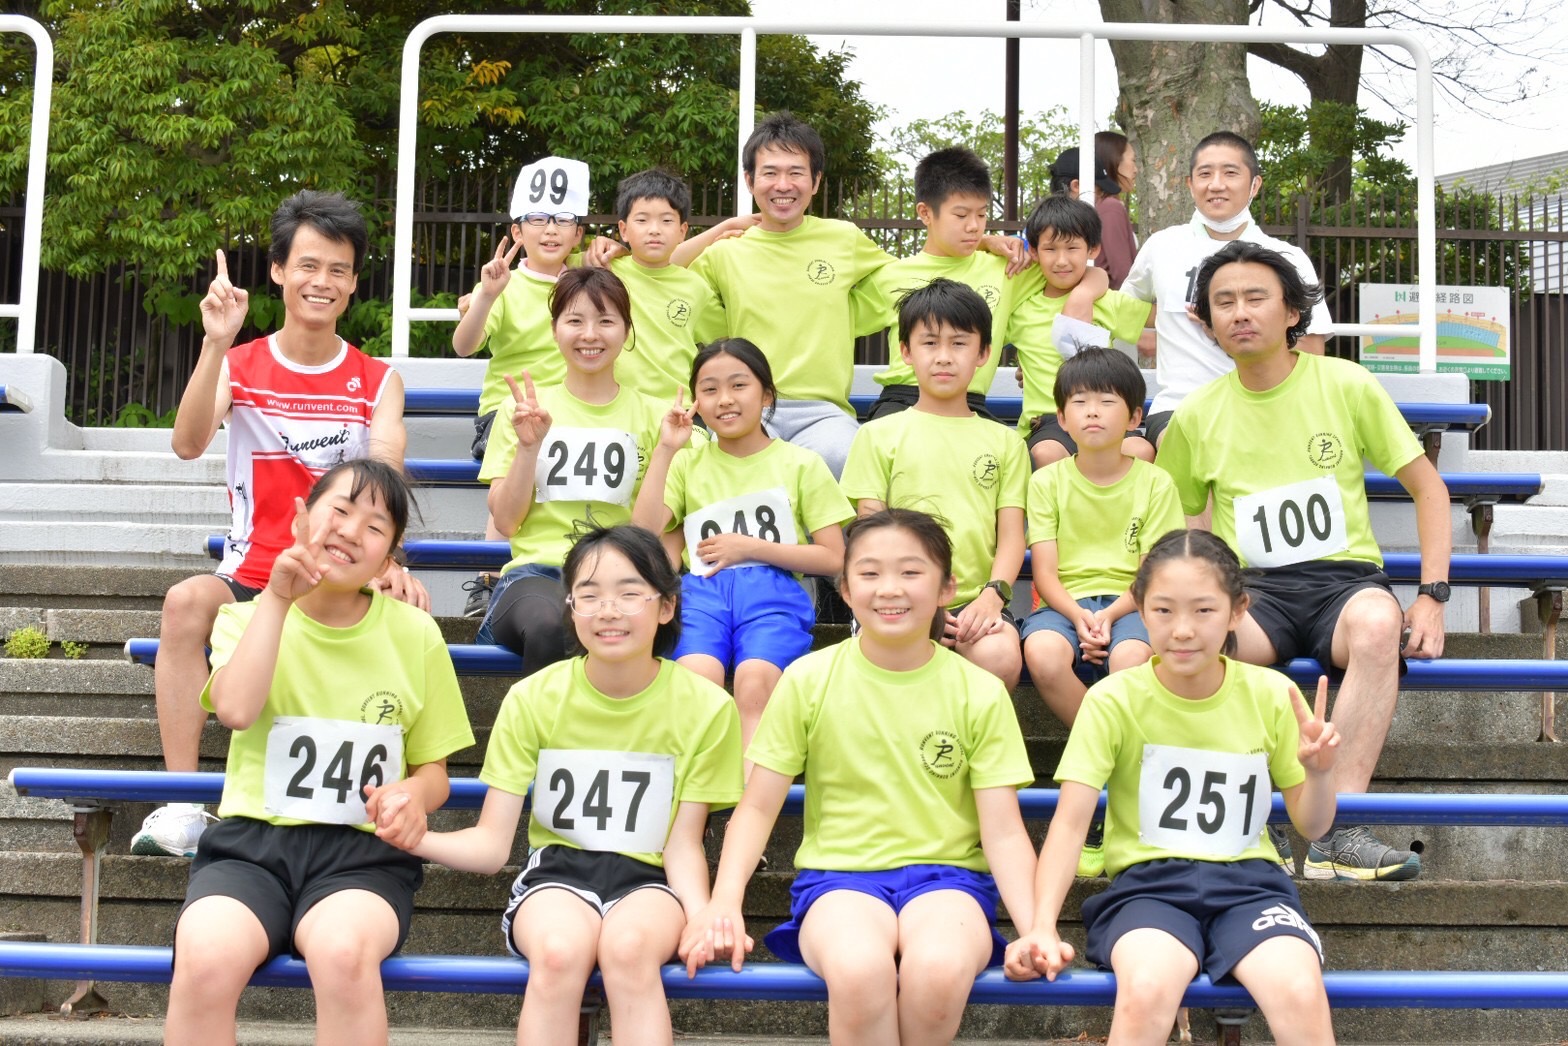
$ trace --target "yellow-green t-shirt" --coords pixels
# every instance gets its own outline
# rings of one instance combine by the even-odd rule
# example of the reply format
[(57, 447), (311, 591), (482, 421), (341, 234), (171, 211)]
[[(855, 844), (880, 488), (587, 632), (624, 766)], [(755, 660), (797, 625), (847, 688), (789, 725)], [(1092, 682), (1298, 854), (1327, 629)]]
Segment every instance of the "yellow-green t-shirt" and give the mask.
[(753, 227), (741, 236), (720, 241), (706, 248), (690, 266), (712, 286), (724, 308), (728, 335), (746, 337), (767, 355), (781, 399), (827, 401), (849, 412), (848, 395), (853, 376), (853, 340), (856, 334), (850, 296), (857, 284), (892, 260), (851, 222), (806, 216), (798, 227), (787, 232), (769, 232)]
[(688, 269), (673, 264), (658, 268), (647, 268), (628, 256), (614, 260), (609, 267), (625, 284), (631, 303), (633, 334), (616, 363), (617, 378), (625, 385), (663, 402), (672, 402), (677, 389), (686, 390), (686, 402), (691, 403), (690, 378), (697, 347), (725, 334), (723, 309), (708, 283)]
[(804, 834), (794, 860), (797, 868), (851, 871), (891, 870), (914, 864), (948, 864), (985, 872), (974, 793), (978, 789), (1028, 786), (1034, 777), (1009, 693), (996, 677), (934, 642), (932, 659), (917, 670), (891, 673), (864, 658), (855, 638), (806, 655), (786, 669), (766, 707), (746, 756), (759, 766), (791, 777), (805, 773)]
[[(1271, 787), (1282, 791), (1305, 781), (1305, 771), (1298, 759), (1299, 733), (1289, 694), (1290, 680), (1270, 669), (1223, 658), (1226, 678), (1214, 696), (1194, 701), (1171, 694), (1155, 677), (1157, 659), (1110, 675), (1088, 690), (1067, 743), (1055, 778), (1109, 791), (1105, 829), (1106, 874), (1112, 878), (1131, 865), (1164, 858), (1218, 861), (1279, 858), (1263, 827), (1271, 801)], [(1233, 840), (1236, 853), (1218, 854), (1212, 848), (1222, 840)], [(1252, 773), (1237, 773), (1237, 757), (1251, 757)], [(1233, 831), (1243, 824), (1257, 829), (1256, 837), (1246, 830)], [(1176, 845), (1150, 845), (1150, 836)]]
[[(762, 450), (747, 457), (734, 457), (712, 442), (680, 449), (670, 465), (663, 500), (673, 515), (669, 531), (680, 530), (690, 516), (713, 520), (718, 533), (746, 532), (751, 536), (782, 542), (785, 531), (777, 524), (782, 500), (794, 532), (794, 544), (810, 544), (812, 532), (847, 522), (855, 513), (822, 458), (814, 452), (776, 438)], [(684, 560), (691, 569), (689, 540)]]
[[(242, 816), (280, 825), (347, 822), (281, 814), (275, 802), (320, 801), (335, 810), (348, 810), (356, 797), (363, 812), (362, 784), (398, 781), (407, 776), (407, 768), (438, 761), (475, 743), (444, 637), (429, 614), (408, 604), (370, 592), (370, 607), (360, 622), (345, 628), (328, 627), (291, 606), (284, 621), (273, 679), (266, 702), (252, 725), (231, 734), (220, 816)], [(258, 605), (248, 602), (221, 607), (211, 637), (213, 675), (227, 665)], [(392, 764), (389, 751), (375, 752), (386, 736), (367, 736), (367, 729), (401, 735), (401, 759)], [(201, 696), (202, 706), (211, 712), (211, 677)], [(373, 823), (357, 823), (358, 829), (374, 831)], [(269, 740), (273, 748), (269, 781)]]
[(1029, 542), (1056, 541), (1058, 579), (1074, 600), (1096, 595), (1117, 595), (1128, 590), (1143, 558), (1164, 533), (1185, 526), (1174, 484), (1161, 468), (1134, 458), (1126, 475), (1104, 487), (1083, 477), (1075, 458), (1066, 458), (1036, 471), (1029, 480), (1027, 500)]
[(504, 377), (509, 374), (521, 381), (521, 372), (527, 369), (536, 386), (559, 384), (565, 377), (565, 363), (555, 340), (550, 318), (549, 299), (555, 285), (555, 278), (537, 274), (520, 263), (485, 318), (483, 348), (489, 349), (490, 357), (481, 389), (478, 413), (480, 417), (493, 412), (512, 398)]
[[(587, 678), (582, 656), (553, 664), (515, 684), (505, 697), (491, 734), (480, 779), (490, 786), (521, 796), (533, 785), (528, 845), (534, 848), (555, 844), (615, 852), (662, 868), (662, 849), (680, 802), (703, 803), (717, 809), (735, 805), (743, 789), (739, 716), (727, 692), (674, 662), (661, 659), (657, 677), (641, 694), (616, 699), (600, 693)], [(657, 839), (657, 848), (635, 851), (615, 849), (616, 840), (629, 838), (640, 827)]]
[(957, 585), (954, 606), (973, 601), (990, 578), (997, 548), (997, 513), (1004, 508), (1024, 508), (1031, 464), (1018, 432), (976, 414), (956, 419), (911, 409), (865, 423), (855, 435), (841, 479), (843, 491), (852, 501), (875, 500), (892, 507), (917, 509), (941, 520), (953, 543), (953, 570)]
[[(1052, 297), (1041, 291), (1019, 301), (1011, 313), (1009, 336), (1016, 348), (1024, 380), (1023, 404), (1018, 427), (1027, 433), (1035, 417), (1055, 413), (1054, 383), (1062, 358), (1052, 339), (1052, 326), (1067, 303), (1067, 295)], [(1151, 310), (1148, 304), (1121, 292), (1110, 290), (1096, 300), (1093, 311), (1094, 325), (1109, 331), (1114, 339), (1137, 343)]]
[(1372, 531), (1365, 488), (1365, 459), (1390, 476), (1422, 454), (1422, 449), (1390, 396), (1372, 375), (1356, 362), (1295, 352), (1292, 372), (1277, 386), (1264, 392), (1247, 391), (1235, 370), (1206, 384), (1183, 400), (1164, 435), (1157, 462), (1171, 474), (1186, 513), (1198, 515), (1214, 495), (1213, 529), (1249, 566), (1267, 568), (1317, 560), (1362, 560), (1381, 565), (1381, 552)]

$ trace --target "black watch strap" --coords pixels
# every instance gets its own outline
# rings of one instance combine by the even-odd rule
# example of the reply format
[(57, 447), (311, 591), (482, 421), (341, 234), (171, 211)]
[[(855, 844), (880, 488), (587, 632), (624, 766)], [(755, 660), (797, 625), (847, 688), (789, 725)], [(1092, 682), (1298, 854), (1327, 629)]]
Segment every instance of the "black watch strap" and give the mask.
[(1436, 581), (1438, 582), (1425, 583), (1418, 586), (1418, 595), (1426, 595), (1440, 603), (1447, 603), (1451, 595), (1450, 585), (1445, 581)]

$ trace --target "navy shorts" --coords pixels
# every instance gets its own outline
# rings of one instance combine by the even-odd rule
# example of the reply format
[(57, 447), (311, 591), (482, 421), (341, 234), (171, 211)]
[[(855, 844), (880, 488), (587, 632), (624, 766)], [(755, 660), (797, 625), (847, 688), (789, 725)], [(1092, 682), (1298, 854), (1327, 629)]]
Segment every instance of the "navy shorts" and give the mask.
[(497, 412), (493, 411), (489, 413), (477, 416), (474, 422), (475, 433), (471, 446), (471, 455), (473, 460), (482, 462), (486, 453), (490, 432), (495, 419)]
[(501, 924), (506, 947), (510, 954), (524, 959), (513, 941), (513, 927), (518, 910), (528, 897), (542, 890), (565, 890), (595, 909), (602, 920), (622, 898), (640, 889), (658, 889), (679, 900), (669, 886), (663, 869), (615, 852), (587, 851), (564, 845), (548, 845), (532, 851), (525, 868), (514, 881)]
[(197, 900), (209, 896), (224, 896), (240, 901), (259, 919), (268, 939), (268, 960), (290, 949), (299, 922), (315, 903), (344, 890), (365, 890), (383, 898), (395, 912), (399, 930), (394, 952), (403, 945), (410, 927), (414, 895), (423, 881), (423, 861), (354, 826), (317, 824), (278, 826), (252, 818), (226, 817), (203, 832), (192, 864), (187, 892), (180, 915)]
[[(1243, 580), (1250, 601), (1249, 612), (1275, 648), (1278, 664), (1300, 657), (1313, 657), (1336, 679), (1339, 674), (1331, 669), (1333, 636), (1341, 611), (1352, 596), (1366, 588), (1387, 592), (1398, 610), (1385, 573), (1377, 565), (1364, 561), (1314, 561), (1281, 567), (1246, 571)], [(1403, 675), (1407, 666), (1401, 657), (1400, 670)]]
[(992, 875), (951, 865), (935, 864), (917, 864), (891, 870), (858, 872), (850, 871), (798, 870), (792, 884), (790, 919), (766, 935), (764, 943), (778, 957), (787, 962), (803, 963), (799, 947), (799, 932), (809, 909), (819, 898), (833, 891), (848, 890), (863, 893), (881, 900), (898, 913), (913, 899), (923, 894), (944, 890), (956, 890), (975, 898), (992, 929), (993, 949), (988, 965), (1001, 965), (1007, 941), (994, 928), (1000, 896)]
[(1168, 427), (1175, 411), (1169, 410), (1148, 415), (1145, 419), (1143, 428), (1144, 436), (1150, 444), (1157, 448), (1159, 440)]
[(814, 600), (791, 573), (765, 564), (719, 570), (707, 577), (689, 573), (682, 576), (681, 634), (673, 655), (676, 660), (690, 654), (705, 654), (718, 660), (729, 672), (746, 660), (762, 660), (784, 669), (811, 649), (815, 619)]
[[(1031, 635), (1041, 632), (1051, 632), (1064, 636), (1074, 651), (1073, 671), (1085, 686), (1090, 686), (1109, 675), (1108, 664), (1095, 665), (1083, 659), (1076, 627), (1067, 618), (1048, 606), (1042, 606), (1027, 617), (1021, 627), (1022, 640), (1027, 641)], [(1134, 611), (1117, 619), (1111, 625), (1110, 651), (1126, 640), (1135, 640), (1149, 644), (1148, 632), (1138, 613)], [(1084, 597), (1076, 601), (1080, 607), (1096, 612), (1113, 604), (1120, 597), (1115, 595)]]
[(1201, 971), (1217, 982), (1226, 977), (1251, 950), (1268, 938), (1290, 935), (1311, 944), (1322, 963), (1323, 955), (1320, 939), (1302, 914), (1302, 907), (1295, 884), (1281, 865), (1262, 859), (1228, 862), (1163, 859), (1136, 864), (1119, 873), (1106, 891), (1083, 900), (1081, 910), (1087, 936), (1086, 959), (1109, 970), (1111, 953), (1120, 937), (1133, 929), (1156, 928), (1173, 935), (1196, 956)]

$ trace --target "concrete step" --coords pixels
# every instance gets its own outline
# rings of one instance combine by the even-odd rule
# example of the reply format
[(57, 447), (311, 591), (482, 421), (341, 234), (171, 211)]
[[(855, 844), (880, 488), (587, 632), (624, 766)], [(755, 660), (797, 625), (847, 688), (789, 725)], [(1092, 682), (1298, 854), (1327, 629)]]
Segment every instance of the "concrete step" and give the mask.
[(221, 484), (127, 483), (33, 482), (29, 483), (0, 483), (0, 521), (86, 522), (91, 521), (180, 522), (226, 525), (230, 515), (225, 489)]
[(45, 608), (160, 609), (166, 592), (175, 583), (198, 572), (200, 568), (166, 564), (158, 566), (118, 564), (81, 569), (62, 569), (59, 564), (13, 563), (0, 561), (0, 605)]

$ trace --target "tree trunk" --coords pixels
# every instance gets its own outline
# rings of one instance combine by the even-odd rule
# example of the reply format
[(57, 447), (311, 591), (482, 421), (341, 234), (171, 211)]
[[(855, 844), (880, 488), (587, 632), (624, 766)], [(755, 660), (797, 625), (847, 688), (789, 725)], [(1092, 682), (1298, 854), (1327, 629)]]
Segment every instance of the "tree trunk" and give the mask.
[[(1118, 118), (1135, 149), (1139, 160), (1136, 193), (1141, 232), (1145, 236), (1161, 228), (1188, 220), (1193, 203), (1185, 186), (1191, 149), (1202, 137), (1216, 130), (1231, 130), (1253, 140), (1259, 128), (1259, 112), (1246, 75), (1246, 46), (1242, 44), (1111, 41), (1120, 87)], [(1203, 3), (1179, 3), (1174, 0), (1099, 0), (1103, 18), (1108, 22), (1246, 24), (1248, 9), (1246, 0), (1207, 0)]]

